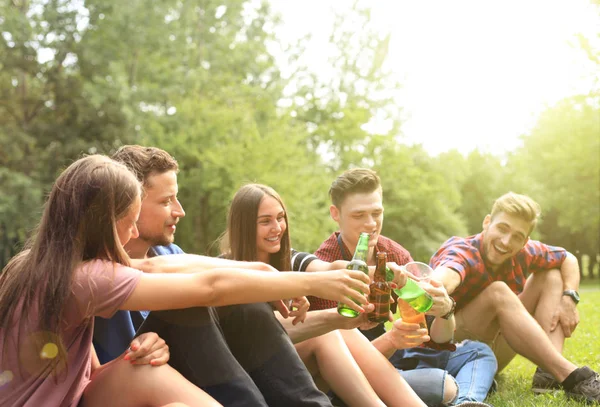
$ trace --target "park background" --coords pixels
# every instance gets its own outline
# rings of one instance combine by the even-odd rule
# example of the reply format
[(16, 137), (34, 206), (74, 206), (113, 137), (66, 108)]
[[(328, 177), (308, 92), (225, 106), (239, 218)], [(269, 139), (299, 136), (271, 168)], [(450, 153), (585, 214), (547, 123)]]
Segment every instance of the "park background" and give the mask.
[[(187, 213), (178, 226), (176, 241), (187, 252), (215, 254), (215, 241), (225, 228), (227, 208), (233, 193), (245, 182), (261, 182), (276, 188), (287, 205), (294, 248), (313, 252), (336, 227), (329, 218), (327, 190), (334, 177), (347, 168), (361, 166), (377, 169), (384, 186), (385, 224), (383, 233), (406, 247), (416, 260), (426, 261), (449, 236), (477, 234), (495, 198), (510, 190), (530, 195), (542, 205), (543, 217), (533, 237), (568, 249), (581, 260), (588, 321), (598, 320), (600, 221), (600, 3), (596, 0), (479, 2), (474, 1), (438, 2), (321, 0), (291, 1), (219, 0), (0, 0), (0, 267), (17, 252), (36, 224), (46, 195), (60, 171), (84, 153), (110, 154), (123, 144), (153, 145), (169, 151), (180, 163), (179, 197)], [(591, 359), (591, 366), (599, 369), (596, 325), (589, 324), (577, 333), (589, 341), (573, 359)]]

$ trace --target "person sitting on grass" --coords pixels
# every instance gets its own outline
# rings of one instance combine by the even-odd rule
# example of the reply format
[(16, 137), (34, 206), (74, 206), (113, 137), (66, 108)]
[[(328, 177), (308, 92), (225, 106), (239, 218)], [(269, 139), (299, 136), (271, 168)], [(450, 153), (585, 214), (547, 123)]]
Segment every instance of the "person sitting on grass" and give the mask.
[(539, 366), (533, 377), (532, 389), (536, 394), (562, 388), (568, 397), (587, 402), (600, 402), (600, 376), (588, 367), (578, 367), (561, 355), (565, 340), (571, 336), (579, 321), (576, 307), (578, 303), (579, 267), (576, 257), (561, 248), (547, 245), (529, 238), (540, 215), (540, 206), (528, 196), (508, 192), (496, 200), (490, 213), (483, 220), (483, 232), (466, 238), (453, 237), (446, 241), (431, 259), (430, 264), (435, 270), (435, 275), (443, 284), (456, 301), (457, 339), (476, 339), (489, 343), (495, 352), (501, 371), (518, 353)]
[[(37, 231), (22, 251), (9, 262), (0, 276), (0, 367), (5, 383), (0, 388), (0, 399), (3, 405), (18, 406), (90, 406), (111, 405), (134, 406), (143, 405), (158, 406), (181, 402), (191, 405), (220, 405), (165, 364), (167, 356), (154, 358), (151, 351), (144, 355), (134, 350), (147, 347), (152, 351), (155, 345), (164, 349), (164, 343), (144, 341), (141, 337), (131, 344), (133, 352), (128, 352), (111, 363), (100, 366), (91, 345), (94, 315), (110, 316), (119, 309), (156, 308), (165, 295), (153, 292), (153, 282), (144, 280), (140, 271), (127, 267), (129, 260), (121, 245), (136, 235), (135, 222), (139, 211), (140, 187), (134, 176), (123, 166), (103, 156), (93, 155), (74, 162), (57, 178), (48, 199)], [(180, 302), (193, 302), (191, 293), (198, 299), (203, 296), (203, 290), (190, 288), (187, 293), (182, 292)], [(165, 293), (178, 288), (173, 281), (164, 281)]]

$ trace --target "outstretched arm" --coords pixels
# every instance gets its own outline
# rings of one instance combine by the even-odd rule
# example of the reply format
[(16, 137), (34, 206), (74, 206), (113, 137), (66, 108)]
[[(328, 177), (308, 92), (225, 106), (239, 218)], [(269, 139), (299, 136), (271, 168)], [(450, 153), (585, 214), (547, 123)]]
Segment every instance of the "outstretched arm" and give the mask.
[[(132, 267), (148, 273), (192, 273), (215, 269), (232, 268), (273, 272), (278, 272), (275, 268), (265, 263), (240, 261), (206, 256), (182, 253), (166, 256), (158, 256), (150, 258), (140, 259), (131, 259), (130, 262)], [(281, 313), (285, 319), (290, 315), (289, 311), (281, 300), (272, 301), (271, 305)]]
[(309, 312), (303, 324), (292, 324), (292, 321), (284, 319), (276, 312), (276, 316), (286, 330), (293, 343), (299, 343), (305, 340), (325, 334), (331, 331), (341, 329), (346, 330), (360, 327), (364, 329), (370, 329), (376, 326), (376, 323), (372, 323), (367, 320), (367, 313), (373, 311), (375, 305), (369, 304), (364, 306), (365, 313), (356, 318), (349, 318), (341, 316), (336, 309), (332, 309), (320, 310)]
[(367, 275), (359, 271), (341, 270), (328, 272), (306, 273), (268, 273), (235, 269), (219, 269), (190, 274), (163, 274), (165, 273), (151, 274), (143, 273), (134, 291), (122, 305), (120, 309), (131, 310), (159, 310), (188, 308), (198, 306), (222, 306), (226, 305), (273, 301), (285, 298), (292, 298), (310, 295), (347, 303), (358, 312), (365, 312), (355, 301), (361, 304), (367, 303), (367, 297), (356, 290), (369, 293)]
[[(132, 267), (148, 273), (192, 273), (220, 268), (236, 268), (263, 271), (278, 271), (271, 266), (261, 262), (249, 262), (232, 260), (192, 254), (175, 254), (167, 256), (159, 256), (142, 259), (131, 259), (131, 263)], [(343, 268), (339, 266), (337, 269)]]
[(461, 278), (459, 273), (452, 269), (444, 266), (440, 266), (435, 269), (432, 278), (442, 283), (448, 294), (452, 294), (458, 287), (461, 283)]
[(453, 309), (453, 301), (449, 296), (442, 283), (434, 279), (430, 279), (430, 284), (426, 284), (422, 287), (433, 297), (434, 304), (427, 314), (435, 317), (431, 326), (429, 334), (432, 340), (437, 343), (445, 343), (450, 342), (453, 338), (455, 327), (455, 320), (453, 314), (446, 319), (440, 317), (445, 316)]

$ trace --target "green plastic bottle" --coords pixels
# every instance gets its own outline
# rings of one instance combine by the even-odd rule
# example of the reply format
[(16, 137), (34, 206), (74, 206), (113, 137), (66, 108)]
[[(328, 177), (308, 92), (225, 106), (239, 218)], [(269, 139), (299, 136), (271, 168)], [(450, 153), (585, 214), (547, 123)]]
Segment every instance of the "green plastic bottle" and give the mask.
[[(361, 233), (352, 259), (346, 268), (349, 270), (359, 270), (368, 275), (369, 271), (367, 264), (368, 249), (369, 237), (369, 233)], [(339, 314), (345, 317), (353, 318), (357, 317), (359, 313), (345, 304), (346, 303), (339, 302), (337, 308)]]

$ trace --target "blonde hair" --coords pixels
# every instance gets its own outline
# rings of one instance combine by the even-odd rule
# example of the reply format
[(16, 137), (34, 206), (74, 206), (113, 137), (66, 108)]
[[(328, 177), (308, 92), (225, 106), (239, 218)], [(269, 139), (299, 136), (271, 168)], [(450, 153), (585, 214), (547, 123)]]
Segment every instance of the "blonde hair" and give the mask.
[(530, 223), (531, 227), (529, 233), (534, 229), (541, 214), (541, 206), (531, 198), (525, 195), (517, 194), (513, 192), (508, 192), (497, 199), (492, 208), (491, 214), (492, 220), (498, 213), (505, 213), (517, 217)]

